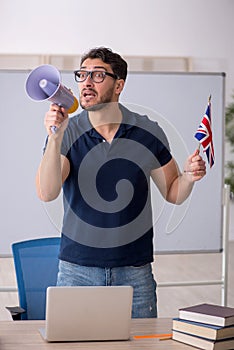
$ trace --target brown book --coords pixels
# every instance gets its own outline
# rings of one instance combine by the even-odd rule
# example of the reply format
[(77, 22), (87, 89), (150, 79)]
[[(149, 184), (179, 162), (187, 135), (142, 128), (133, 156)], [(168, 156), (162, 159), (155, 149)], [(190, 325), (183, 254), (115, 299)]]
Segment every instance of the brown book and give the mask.
[(217, 305), (203, 303), (205, 304), (201, 304), (184, 308), (179, 309), (179, 318), (182, 319), (198, 322), (221, 326), (229, 326), (234, 325), (234, 308)]
[(212, 340), (194, 336), (189, 334), (173, 331), (172, 334), (172, 339), (198, 348), (206, 350), (227, 350), (234, 349), (234, 338), (230, 339), (231, 338), (217, 341), (212, 341)]

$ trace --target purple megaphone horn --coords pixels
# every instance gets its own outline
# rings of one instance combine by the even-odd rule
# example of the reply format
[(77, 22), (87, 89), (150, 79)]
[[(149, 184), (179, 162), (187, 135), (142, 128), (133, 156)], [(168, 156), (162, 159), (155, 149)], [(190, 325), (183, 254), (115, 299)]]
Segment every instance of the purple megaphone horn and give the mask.
[[(26, 81), (26, 90), (27, 94), (32, 100), (37, 101), (41, 101), (48, 100), (58, 105), (63, 107), (68, 110), (68, 113), (72, 113), (76, 111), (79, 105), (78, 101), (71, 91), (61, 83), (61, 77), (60, 73), (54, 66), (47, 64), (38, 67), (31, 71)], [(52, 127), (52, 131), (56, 133), (56, 127)]]

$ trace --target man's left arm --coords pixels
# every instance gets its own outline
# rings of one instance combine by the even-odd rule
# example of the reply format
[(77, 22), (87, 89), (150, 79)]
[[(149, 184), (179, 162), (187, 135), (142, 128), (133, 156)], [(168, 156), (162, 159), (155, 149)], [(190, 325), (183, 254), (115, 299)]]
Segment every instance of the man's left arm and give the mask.
[(191, 192), (193, 188), (194, 183), (198, 181), (204, 177), (206, 173), (206, 166), (204, 161), (200, 155), (197, 149), (193, 154), (188, 157), (185, 164), (183, 173), (181, 173), (176, 162), (173, 158), (165, 165), (160, 168), (151, 171), (151, 176), (156, 185), (163, 196), (168, 202), (175, 204), (181, 204), (187, 199)]

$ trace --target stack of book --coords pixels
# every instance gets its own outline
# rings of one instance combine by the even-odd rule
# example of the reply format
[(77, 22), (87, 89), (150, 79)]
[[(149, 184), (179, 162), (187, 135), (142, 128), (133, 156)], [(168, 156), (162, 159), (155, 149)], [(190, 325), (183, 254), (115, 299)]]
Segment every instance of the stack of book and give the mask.
[(225, 350), (234, 349), (234, 308), (210, 304), (201, 304), (179, 309), (179, 318), (173, 319), (172, 339), (188, 344), (201, 349), (210, 350)]

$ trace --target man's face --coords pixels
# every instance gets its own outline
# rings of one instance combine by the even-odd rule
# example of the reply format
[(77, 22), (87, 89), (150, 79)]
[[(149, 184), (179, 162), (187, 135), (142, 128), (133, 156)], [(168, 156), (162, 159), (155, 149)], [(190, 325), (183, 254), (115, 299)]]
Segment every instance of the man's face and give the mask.
[[(85, 81), (78, 83), (79, 87), (80, 95), (80, 104), (83, 109), (94, 109), (96, 105), (108, 103), (113, 102), (117, 102), (119, 95), (117, 85), (118, 80), (117, 80), (110, 76), (105, 76), (103, 82), (97, 83), (93, 81), (89, 74)], [(113, 73), (110, 65), (105, 63), (100, 59), (92, 59), (88, 58), (81, 64), (83, 65), (79, 68), (85, 71), (92, 71), (96, 70), (104, 72)]]

